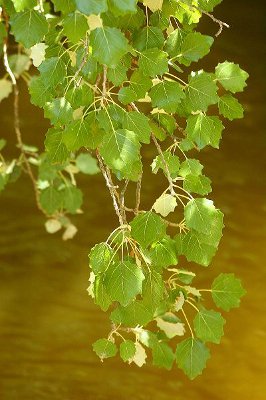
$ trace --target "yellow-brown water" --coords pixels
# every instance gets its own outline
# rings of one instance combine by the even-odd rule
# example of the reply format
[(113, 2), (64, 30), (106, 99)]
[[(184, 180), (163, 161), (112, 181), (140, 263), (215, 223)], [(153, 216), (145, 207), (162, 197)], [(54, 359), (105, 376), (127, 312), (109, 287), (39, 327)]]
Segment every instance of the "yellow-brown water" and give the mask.
[[(241, 97), (247, 109), (246, 119), (228, 124), (220, 151), (212, 150), (206, 152), (200, 157), (204, 160), (206, 174), (212, 178), (214, 190), (212, 197), (225, 214), (226, 227), (220, 248), (210, 269), (201, 268), (200, 285), (207, 287), (219, 272), (234, 272), (242, 279), (247, 292), (240, 309), (235, 309), (228, 314), (225, 335), (220, 346), (211, 345), (212, 357), (204, 374), (193, 382), (188, 381), (177, 368), (167, 372), (148, 365), (141, 369), (124, 365), (118, 359), (100, 363), (92, 351), (91, 344), (96, 338), (106, 335), (109, 328), (107, 316), (96, 307), (88, 297), (86, 291), (88, 275), (87, 262), (87, 251), (95, 242), (104, 240), (116, 223), (111, 204), (100, 176), (82, 182), (86, 197), (83, 216), (75, 219), (80, 231), (72, 242), (65, 243), (57, 236), (50, 236), (43, 229), (43, 219), (36, 210), (29, 181), (25, 178), (7, 188), (0, 199), (0, 400), (169, 400), (264, 400), (266, 396), (266, 379), (265, 272), (266, 247), (265, 154), (266, 143), (265, 128), (265, 33), (262, 28), (266, 9), (262, 2), (236, 1), (225, 0), (216, 12), (233, 26), (217, 40), (213, 54), (207, 59), (205, 65), (212, 65), (225, 59), (237, 61), (250, 73), (249, 87)], [(45, 124), (42, 120), (42, 113), (31, 107), (25, 98), (22, 105), (22, 125), (25, 136), (32, 139), (45, 131)], [(6, 100), (1, 109), (1, 137), (12, 137), (11, 102)]]

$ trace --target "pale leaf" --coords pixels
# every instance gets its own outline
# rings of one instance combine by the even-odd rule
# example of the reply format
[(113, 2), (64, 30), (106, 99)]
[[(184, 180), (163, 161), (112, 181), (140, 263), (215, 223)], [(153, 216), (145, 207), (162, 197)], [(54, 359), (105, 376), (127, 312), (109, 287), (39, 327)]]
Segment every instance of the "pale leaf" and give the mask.
[(51, 234), (58, 232), (62, 227), (62, 226), (61, 222), (56, 219), (50, 219), (46, 221), (45, 224), (46, 231)]
[(129, 363), (134, 362), (138, 367), (142, 367), (146, 362), (147, 355), (145, 350), (143, 346), (138, 342), (136, 342), (135, 347), (136, 347), (136, 351), (134, 357), (133, 357), (128, 361)]
[(43, 43), (38, 43), (36, 44), (29, 49), (31, 50), (30, 57), (33, 61), (33, 65), (36, 67), (40, 66), (40, 64), (44, 61), (45, 57), (45, 51), (48, 46)]
[(153, 209), (158, 213), (165, 217), (170, 213), (174, 211), (177, 205), (177, 203), (176, 199), (173, 195), (167, 194), (163, 194), (156, 200), (153, 206)]
[(185, 300), (183, 292), (180, 291), (179, 296), (177, 298), (174, 307), (175, 305), (175, 310), (178, 311), (182, 309), (184, 304)]
[(65, 241), (73, 238), (76, 234), (78, 230), (73, 224), (69, 224), (71, 225), (68, 225), (62, 237)]
[(183, 323), (178, 322), (174, 323), (166, 321), (161, 318), (156, 318), (157, 326), (162, 330), (163, 330), (168, 338), (172, 338), (176, 336), (183, 336), (185, 332), (185, 328)]
[(12, 91), (12, 85), (11, 81), (10, 81), (6, 79), (1, 79), (0, 82), (0, 101), (1, 101), (5, 98), (7, 98)]
[(197, 297), (201, 297), (201, 295), (199, 291), (199, 290), (196, 289), (196, 288), (189, 286), (184, 286), (184, 287), (188, 292), (189, 293)]
[(143, 5), (148, 7), (152, 12), (154, 12), (158, 10), (162, 10), (163, 0), (143, 0)]
[(87, 20), (90, 30), (91, 31), (97, 28), (101, 28), (103, 25), (102, 20), (100, 16), (101, 15), (95, 15), (93, 14), (89, 16), (88, 15)]
[(93, 271), (91, 273), (90, 271), (89, 282), (89, 287), (87, 289), (88, 295), (92, 297), (93, 298), (95, 297), (94, 292), (94, 284), (96, 277), (96, 276)]

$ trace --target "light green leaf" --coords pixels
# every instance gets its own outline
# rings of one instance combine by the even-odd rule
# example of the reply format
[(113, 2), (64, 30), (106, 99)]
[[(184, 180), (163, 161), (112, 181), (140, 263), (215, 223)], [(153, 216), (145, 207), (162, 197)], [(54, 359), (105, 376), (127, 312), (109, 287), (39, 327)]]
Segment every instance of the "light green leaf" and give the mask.
[(239, 307), (241, 297), (245, 295), (246, 293), (241, 284), (241, 281), (237, 278), (231, 273), (228, 274), (222, 273), (214, 280), (211, 288), (212, 292), (212, 296), (214, 301), (216, 305), (226, 311), (228, 311), (232, 308)]
[(203, 175), (198, 176), (192, 175), (187, 175), (184, 181), (183, 186), (185, 190), (191, 193), (196, 193), (202, 195), (206, 195), (212, 191), (211, 184), (211, 180), (207, 177)]
[(50, 215), (51, 215), (56, 211), (62, 207), (62, 193), (61, 193), (56, 189), (52, 186), (51, 186), (43, 190), (40, 194), (40, 203), (44, 210)]
[(44, 107), (44, 113), (45, 117), (50, 119), (53, 125), (57, 126), (64, 125), (70, 122), (72, 119), (73, 110), (70, 104), (64, 97), (59, 98), (55, 99), (51, 102), (47, 102)]
[(162, 169), (166, 176), (166, 168), (165, 163), (166, 161), (171, 178), (175, 179), (178, 175), (179, 168), (180, 166), (180, 162), (178, 156), (174, 155), (172, 155), (170, 151), (165, 151), (164, 153), (163, 151), (163, 156), (161, 155), (157, 156), (153, 161), (151, 165), (153, 173), (157, 173), (159, 169)]
[(112, 248), (106, 243), (99, 243), (94, 246), (91, 250), (89, 255), (90, 265), (93, 271), (96, 275), (100, 273), (105, 271), (109, 266), (110, 262), (111, 262), (114, 255), (114, 252)]
[(224, 96), (220, 97), (218, 105), (220, 114), (231, 121), (235, 119), (239, 119), (243, 118), (244, 111), (242, 105), (238, 102), (239, 101), (230, 94), (225, 94)]
[(63, 141), (63, 131), (51, 128), (46, 132), (45, 146), (47, 153), (49, 161), (53, 164), (57, 163), (61, 164), (67, 160), (70, 155), (70, 153), (65, 145)]
[(222, 131), (224, 127), (220, 119), (216, 116), (208, 116), (202, 113), (195, 115), (188, 116), (186, 130), (187, 138), (192, 141), (195, 142), (199, 149), (201, 149), (208, 145), (210, 145), (215, 148), (219, 148), (219, 143), (222, 135)]
[(81, 172), (88, 175), (94, 175), (100, 172), (100, 170), (97, 163), (97, 160), (89, 154), (82, 153), (78, 155), (78, 156), (76, 159), (76, 165)]
[(80, 209), (81, 206), (83, 201), (83, 195), (80, 189), (76, 188), (77, 187), (70, 185), (72, 186), (67, 186), (63, 191), (62, 189), (63, 201), (63, 205), (66, 210), (71, 213), (76, 213), (78, 209)]
[(85, 36), (89, 28), (86, 17), (83, 15), (77, 12), (70, 14), (64, 18), (62, 22), (63, 30), (64, 33), (71, 42), (76, 43)]
[(146, 49), (156, 48), (160, 49), (163, 47), (164, 41), (164, 36), (162, 30), (157, 27), (151, 26), (147, 26), (135, 34), (133, 38), (133, 47), (139, 51), (148, 50)]
[(11, 18), (10, 23), (12, 29), (12, 33), (14, 34), (16, 41), (21, 43), (27, 48), (31, 47), (37, 43), (41, 42), (43, 38), (48, 31), (48, 24), (43, 14), (41, 14), (34, 10), (28, 10), (16, 14)]
[(150, 210), (149, 212), (145, 212), (140, 214), (133, 219), (130, 224), (131, 226), (131, 230), (132, 236), (139, 244), (145, 248), (149, 246), (153, 242), (161, 239), (165, 235), (166, 229), (166, 225), (160, 217)]
[(195, 112), (200, 110), (206, 112), (209, 106), (218, 102), (219, 98), (217, 94), (218, 87), (216, 85), (211, 74), (201, 71), (193, 75), (190, 76), (188, 85), (185, 90), (186, 96), (184, 101), (186, 107), (189, 112)]
[(198, 0), (199, 7), (203, 10), (208, 12), (212, 12), (214, 8), (222, 2), (222, 0)]
[(197, 198), (189, 201), (185, 207), (184, 212), (186, 224), (188, 228), (192, 228), (201, 233), (208, 234), (212, 226), (212, 222), (215, 217), (221, 212), (217, 209), (216, 209), (212, 201), (205, 198)]
[(10, 80), (5, 79), (1, 79), (0, 82), (0, 101), (4, 100), (3, 99), (8, 97), (11, 92), (12, 94), (12, 84)]
[(178, 28), (179, 29), (174, 30), (168, 37), (166, 41), (166, 45), (165, 47), (166, 51), (172, 58), (173, 59), (179, 56), (181, 53), (182, 46), (186, 37), (188, 33), (182, 29)]
[(210, 353), (208, 349), (200, 340), (192, 338), (188, 338), (177, 345), (176, 352), (176, 359), (179, 369), (180, 367), (191, 380), (192, 380), (202, 373), (203, 370), (206, 366), (207, 361), (210, 357)]
[(108, 5), (110, 11), (111, 11), (113, 15), (118, 16), (134, 13), (138, 12), (137, 11), (137, 0), (118, 0), (120, 1), (114, 0), (109, 0)]
[(174, 211), (177, 205), (177, 202), (176, 197), (170, 194), (163, 194), (156, 200), (152, 207), (155, 211), (156, 213), (160, 214), (164, 217), (165, 217), (170, 213)]
[(167, 112), (174, 113), (177, 107), (180, 102), (185, 96), (185, 95), (179, 83), (171, 81), (162, 81), (153, 87), (149, 93), (149, 95), (151, 98), (153, 107), (158, 107), (159, 109), (163, 109)]
[(242, 92), (246, 86), (246, 81), (249, 76), (249, 74), (240, 68), (238, 64), (235, 64), (231, 62), (226, 61), (223, 63), (218, 64), (215, 70), (216, 78), (222, 85), (225, 89), (230, 91), (233, 93)]
[(136, 346), (134, 342), (130, 340), (126, 340), (120, 344), (120, 355), (122, 359), (124, 362), (128, 361), (134, 357), (136, 353)]
[(195, 331), (198, 338), (204, 342), (210, 342), (214, 343), (219, 344), (224, 333), (223, 331), (223, 327), (225, 323), (225, 320), (220, 313), (212, 310), (207, 310), (203, 308), (197, 314), (193, 322)]
[(105, 273), (104, 282), (105, 287), (108, 294), (113, 301), (118, 301), (122, 306), (126, 306), (132, 302), (136, 296), (142, 292), (142, 282), (144, 279), (144, 275), (139, 267), (135, 264), (129, 261), (122, 261), (124, 262), (115, 263), (109, 267)]
[(139, 68), (143, 75), (148, 76), (154, 77), (157, 75), (162, 75), (168, 71), (168, 64), (167, 53), (164, 52), (158, 49), (154, 48), (155, 49), (150, 49), (143, 51), (140, 55), (139, 64)]
[(115, 344), (111, 341), (106, 339), (100, 339), (93, 343), (93, 350), (100, 358), (102, 360), (106, 358), (114, 357), (115, 356), (117, 352), (117, 348)]
[(22, 54), (14, 54), (10, 56), (8, 56), (8, 59), (10, 68), (14, 74), (16, 78), (19, 78), (23, 73), (24, 72), (29, 70), (31, 66), (31, 61), (28, 55)]
[(105, 275), (101, 274), (97, 276), (96, 276), (93, 288), (94, 294), (94, 298), (95, 304), (99, 305), (100, 307), (103, 311), (107, 311), (112, 303), (112, 301), (106, 290), (106, 288), (104, 282), (104, 276)]
[(160, 304), (163, 299), (164, 291), (164, 283), (161, 274), (153, 270), (152, 270), (147, 273), (144, 281), (143, 284), (142, 294), (143, 302), (147, 307), (149, 309), (154, 312), (155, 312), (156, 309)]
[(90, 43), (92, 47), (93, 56), (102, 64), (104, 64), (111, 68), (115, 68), (118, 64), (122, 58), (129, 50), (128, 42), (126, 38), (120, 30), (116, 28), (106, 27), (101, 28), (97, 28), (91, 32)]
[(191, 175), (197, 176), (201, 175), (201, 174), (203, 167), (201, 163), (198, 160), (194, 159), (190, 159), (188, 158), (181, 164), (179, 172), (179, 175), (185, 178), (186, 176)]
[(127, 104), (131, 102), (145, 97), (146, 92), (151, 88), (152, 84), (152, 82), (150, 78), (144, 75), (141, 71), (137, 70), (135, 71), (134, 71), (130, 79), (130, 83), (129, 86), (126, 86), (120, 89), (118, 96), (119, 101), (123, 103), (123, 104)]
[(76, 4), (78, 10), (82, 13), (88, 15), (94, 14), (98, 15), (98, 14), (106, 12), (108, 9), (107, 4), (107, 0), (74, 0)]
[(151, 129), (149, 123), (149, 118), (147, 117), (143, 114), (135, 111), (130, 111), (132, 112), (126, 112), (124, 116), (123, 123), (123, 128), (134, 132), (137, 136), (139, 141), (146, 144), (150, 143), (150, 139)]
[(31, 103), (37, 106), (42, 107), (46, 104), (44, 103), (51, 101), (54, 93), (49, 86), (46, 85), (44, 80), (41, 79), (41, 77), (33, 77), (30, 81), (29, 87), (29, 91), (31, 96)]
[(36, 0), (12, 0), (13, 3), (16, 11), (19, 12), (24, 10), (25, 8), (30, 9), (34, 8), (36, 5)]

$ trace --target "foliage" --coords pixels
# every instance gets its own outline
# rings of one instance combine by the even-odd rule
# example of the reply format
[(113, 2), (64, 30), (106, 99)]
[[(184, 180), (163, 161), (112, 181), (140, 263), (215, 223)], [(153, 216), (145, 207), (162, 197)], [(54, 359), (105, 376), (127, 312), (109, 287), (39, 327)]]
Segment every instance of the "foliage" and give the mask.
[[(37, 205), (47, 218), (45, 228), (51, 234), (64, 229), (63, 240), (71, 239), (77, 230), (68, 215), (81, 213), (83, 194), (77, 186), (77, 174), (93, 175), (101, 172), (110, 193), (119, 224), (104, 242), (95, 245), (89, 255), (90, 275), (88, 293), (104, 311), (110, 311), (112, 329), (107, 338), (97, 340), (93, 345), (93, 349), (101, 360), (120, 354), (122, 361), (140, 366), (145, 365), (148, 349), (155, 366), (171, 369), (175, 361), (191, 380), (202, 373), (210, 354), (206, 343), (219, 343), (223, 334), (224, 318), (218, 311), (205, 308), (205, 293), (210, 292), (216, 306), (225, 311), (238, 306), (244, 291), (239, 280), (231, 273), (221, 274), (215, 279), (210, 289), (200, 289), (190, 286), (195, 276), (195, 262), (205, 267), (209, 266), (217, 250), (223, 231), (223, 215), (207, 196), (211, 191), (211, 180), (202, 173), (203, 167), (197, 159), (197, 152), (209, 146), (218, 149), (224, 128), (224, 119), (243, 118), (243, 108), (234, 95), (245, 88), (248, 74), (232, 62), (219, 63), (214, 71), (203, 71), (195, 64), (210, 52), (214, 38), (196, 30), (201, 17), (211, 18), (219, 27), (218, 35), (227, 25), (210, 14), (222, 0), (67, 0), (0, 0), (1, 18), (0, 35), (3, 43), (1, 50), (6, 73), (0, 81), (0, 102), (11, 94), (13, 88), (14, 108), (14, 125), (19, 153), (18, 158), (10, 161), (4, 157), (5, 140), (0, 139), (0, 190), (17, 179), (22, 171), (27, 172), (33, 184)], [(24, 143), (19, 117), (19, 91), (18, 80), (24, 80), (28, 85), (32, 104), (41, 108), (51, 125), (46, 134), (44, 152)], [(147, 154), (153, 154), (150, 172), (166, 182), (165, 190), (144, 210), (140, 208), (143, 167)], [(135, 203), (128, 194), (128, 186), (137, 188)], [(14, 53), (10, 41), (18, 43)], [(191, 320), (187, 307), (195, 314)]]

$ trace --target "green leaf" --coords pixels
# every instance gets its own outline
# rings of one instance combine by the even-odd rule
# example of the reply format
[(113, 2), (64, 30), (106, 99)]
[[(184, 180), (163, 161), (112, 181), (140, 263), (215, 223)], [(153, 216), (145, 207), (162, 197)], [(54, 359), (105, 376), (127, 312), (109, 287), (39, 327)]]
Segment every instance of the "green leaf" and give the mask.
[(123, 104), (127, 104), (131, 102), (145, 97), (145, 95), (152, 85), (152, 83), (151, 79), (146, 76), (144, 76), (142, 72), (138, 70), (135, 70), (130, 78), (130, 82), (129, 86), (128, 86), (121, 88), (118, 94), (118, 98)]
[(153, 270), (152, 270), (147, 273), (144, 281), (143, 284), (142, 294), (143, 302), (147, 307), (148, 308), (154, 312), (155, 312), (156, 309), (160, 304), (163, 299), (164, 291), (164, 283), (161, 274)]
[(107, 72), (107, 79), (111, 81), (115, 86), (120, 86), (123, 82), (127, 80), (127, 75), (128, 67), (122, 63), (122, 59), (120, 63), (114, 68), (109, 68)]
[(102, 360), (106, 358), (114, 357), (117, 353), (117, 348), (115, 344), (111, 341), (106, 339), (100, 339), (93, 343), (93, 350), (100, 358)]
[(120, 355), (122, 359), (124, 362), (128, 361), (132, 358), (133, 358), (136, 352), (136, 347), (134, 342), (130, 340), (126, 340), (120, 344)]
[(176, 265), (178, 262), (175, 246), (175, 242), (169, 237), (167, 237), (165, 238), (151, 246), (150, 256), (152, 264), (153, 265), (164, 268), (169, 266), (172, 265)]
[(116, 28), (106, 27), (98, 28), (92, 31), (90, 38), (90, 43), (92, 47), (93, 56), (102, 64), (104, 64), (111, 68), (115, 68), (119, 63), (122, 58), (129, 50), (128, 42), (126, 38), (120, 30)]
[(164, 113), (158, 112), (159, 113), (154, 113), (153, 112), (152, 117), (156, 123), (159, 127), (165, 130), (171, 135), (173, 134), (176, 128), (176, 121), (174, 117), (170, 115)]
[(114, 252), (112, 248), (106, 243), (99, 243), (94, 246), (91, 250), (89, 255), (90, 265), (92, 269), (95, 274), (98, 274), (105, 271), (109, 266), (109, 265), (114, 257)]
[(118, 0), (120, 1), (114, 0), (108, 0), (108, 6), (110, 10), (115, 16), (119, 16), (132, 13), (136, 13), (137, 11), (137, 0)]
[(231, 62), (226, 61), (223, 63), (219, 63), (215, 70), (215, 74), (217, 79), (222, 85), (225, 89), (230, 91), (233, 93), (242, 92), (246, 86), (246, 81), (249, 76), (249, 74), (240, 68), (238, 64), (235, 64)]
[(108, 9), (107, 4), (107, 0), (74, 0), (76, 4), (78, 10), (82, 13), (88, 15), (94, 14), (98, 15), (98, 14), (106, 12)]
[(196, 32), (191, 32), (185, 36), (181, 44), (180, 52), (174, 58), (179, 62), (185, 65), (189, 66), (192, 62), (196, 62), (203, 57), (208, 54), (212, 45), (214, 41), (212, 37), (205, 35), (200, 34), (202, 33)]
[(76, 7), (75, 2), (74, 0), (52, 0), (55, 6), (55, 11), (61, 11), (65, 14), (68, 14), (74, 11)]
[(44, 82), (47, 88), (53, 88), (64, 81), (66, 74), (66, 66), (62, 60), (62, 58), (56, 57), (50, 57), (52, 58), (45, 59), (42, 63), (38, 68), (41, 74), (42, 81)]
[(67, 160), (70, 155), (70, 153), (65, 145), (63, 141), (63, 131), (51, 128), (46, 132), (45, 146), (47, 153), (49, 161), (53, 164), (57, 164), (57, 163), (61, 164)]
[(77, 187), (70, 185), (72, 186), (68, 186), (62, 191), (63, 195), (63, 205), (66, 210), (71, 213), (76, 213), (78, 209), (80, 209), (81, 206), (83, 201), (83, 195), (80, 189), (76, 188)]
[(156, 341), (152, 346), (153, 365), (170, 370), (172, 367), (173, 363), (175, 359), (175, 356), (170, 346), (165, 342)]
[(100, 172), (100, 170), (97, 163), (97, 160), (89, 154), (82, 153), (78, 155), (78, 156), (76, 159), (76, 165), (81, 172), (88, 175), (94, 175)]
[(158, 107), (159, 109), (163, 109), (167, 112), (174, 113), (177, 107), (180, 102), (185, 96), (185, 95), (179, 83), (171, 81), (162, 81), (153, 87), (149, 93), (149, 95), (151, 98), (153, 107)]
[(203, 175), (198, 176), (192, 175), (187, 175), (184, 181), (183, 186), (185, 190), (191, 193), (196, 193), (202, 195), (206, 195), (212, 191), (211, 184), (211, 180), (207, 177)]
[(31, 47), (37, 43), (41, 42), (44, 37), (48, 31), (48, 24), (43, 14), (41, 14), (34, 10), (26, 10), (26, 11), (16, 14), (11, 18), (10, 23), (12, 29), (12, 33), (14, 34), (16, 41), (21, 43), (27, 48)]
[(108, 270), (105, 272), (104, 283), (105, 287), (108, 294), (113, 301), (118, 301), (122, 306), (126, 306), (132, 302), (136, 296), (142, 292), (142, 282), (144, 279), (144, 275), (139, 267), (135, 264), (129, 261), (123, 261), (109, 266)]
[(87, 147), (91, 149), (96, 149), (103, 139), (104, 133), (100, 128), (97, 121), (94, 113), (90, 113), (85, 119), (78, 120), (74, 122), (67, 126), (63, 134), (63, 140), (65, 144), (70, 151), (74, 151), (79, 149), (82, 147)]
[(151, 305), (147, 306), (145, 302), (137, 300), (125, 307), (120, 306), (115, 309), (111, 314), (111, 319), (114, 323), (118, 324), (122, 324), (130, 327), (139, 325), (144, 326), (148, 323), (153, 319), (153, 310), (151, 309)]
[(147, 117), (143, 114), (136, 111), (131, 111), (133, 112), (127, 112), (124, 117), (123, 124), (123, 128), (128, 129), (126, 130), (133, 131), (137, 136), (139, 141), (146, 144), (150, 143), (150, 139), (151, 129), (149, 123), (149, 118)]
[(172, 58), (173, 59), (178, 57), (181, 53), (182, 46), (186, 37), (188, 33), (182, 29), (178, 28), (179, 29), (174, 30), (168, 37), (166, 41), (166, 45), (165, 47), (166, 51)]
[(32, 104), (37, 106), (42, 107), (46, 104), (44, 103), (51, 101), (53, 97), (53, 91), (50, 87), (46, 85), (44, 79), (43, 81), (41, 77), (33, 77), (30, 81), (29, 87), (29, 91), (31, 96), (31, 100), (30, 98)]
[(244, 111), (242, 105), (238, 102), (239, 101), (230, 94), (225, 94), (224, 96), (220, 97), (218, 105), (220, 114), (231, 121), (235, 119), (239, 119), (243, 118)]
[(186, 96), (184, 101), (186, 108), (189, 112), (195, 112), (200, 110), (206, 112), (209, 106), (218, 102), (219, 98), (217, 94), (218, 89), (215, 83), (211, 74), (204, 72), (200, 71), (200, 72), (190, 76), (188, 85), (185, 90)]
[(57, 126), (64, 125), (68, 123), (72, 120), (73, 110), (69, 102), (63, 97), (55, 99), (51, 102), (47, 102), (44, 107), (44, 113), (45, 117), (50, 119), (53, 125)]
[(161, 49), (163, 47), (164, 41), (164, 36), (162, 30), (156, 27), (152, 26), (147, 26), (135, 34), (133, 38), (133, 44), (134, 48), (141, 52), (148, 49), (155, 48)]
[(159, 169), (162, 169), (166, 176), (166, 168), (165, 163), (166, 161), (171, 178), (175, 179), (178, 175), (180, 164), (180, 162), (178, 156), (174, 155), (172, 155), (170, 151), (165, 151), (164, 153), (163, 151), (163, 156), (161, 155), (157, 156), (153, 161), (151, 165), (153, 173), (157, 173)]
[(49, 187), (43, 190), (40, 194), (40, 203), (43, 209), (50, 215), (51, 215), (55, 212), (60, 208), (62, 207), (62, 193), (61, 193), (56, 189), (52, 186), (49, 186)]
[(66, 100), (70, 103), (73, 108), (76, 109), (82, 106), (87, 106), (93, 103), (94, 99), (94, 93), (91, 88), (90, 88), (85, 84), (78, 87), (76, 87), (76, 86), (66, 92), (65, 96)]
[(223, 327), (225, 323), (225, 320), (220, 313), (212, 310), (207, 310), (203, 308), (197, 314), (193, 322), (195, 331), (198, 338), (204, 342), (210, 342), (214, 343), (219, 344), (224, 333), (223, 331)]
[(197, 198), (189, 201), (185, 207), (184, 212), (186, 225), (189, 228), (195, 229), (196, 231), (201, 233), (208, 234), (212, 226), (212, 222), (214, 218), (215, 218), (219, 215), (220, 211), (216, 209), (212, 201), (205, 198)]
[(179, 369), (180, 367), (191, 380), (201, 374), (206, 365), (207, 360), (210, 358), (210, 353), (208, 349), (200, 340), (192, 338), (188, 338), (178, 344), (176, 350), (176, 359)]
[(115, 171), (120, 171), (124, 177), (135, 180), (131, 173), (131, 169), (135, 162), (139, 160), (139, 155), (140, 145), (137, 138), (136, 134), (134, 132), (124, 129), (118, 129), (118, 130), (105, 135), (102, 144), (100, 148), (100, 153), (104, 160), (107, 165)]
[(246, 293), (241, 284), (241, 281), (237, 278), (231, 273), (228, 274), (222, 273), (214, 280), (211, 289), (212, 296), (214, 301), (216, 305), (226, 311), (228, 311), (232, 308), (239, 307), (241, 297), (245, 295)]
[(139, 64), (139, 68), (143, 75), (148, 76), (154, 77), (157, 75), (162, 75), (168, 71), (168, 64), (167, 53), (164, 52), (158, 49), (154, 48), (155, 49), (150, 49), (143, 51), (140, 55)]
[(131, 232), (132, 236), (139, 244), (145, 248), (149, 246), (153, 242), (161, 239), (165, 235), (166, 229), (166, 225), (160, 217), (150, 210), (149, 212), (145, 212), (140, 214), (133, 219), (130, 224), (131, 226)]
[(112, 304), (112, 300), (111, 299), (107, 293), (106, 288), (104, 284), (104, 276), (105, 275), (101, 274), (97, 276), (96, 275), (94, 286), (94, 298), (95, 304), (99, 305), (100, 307), (103, 311), (107, 311), (111, 304)]
[(83, 15), (77, 12), (70, 14), (65, 18), (63, 19), (62, 24), (63, 28), (63, 32), (71, 42), (76, 43), (85, 36), (89, 28), (86, 17)]

